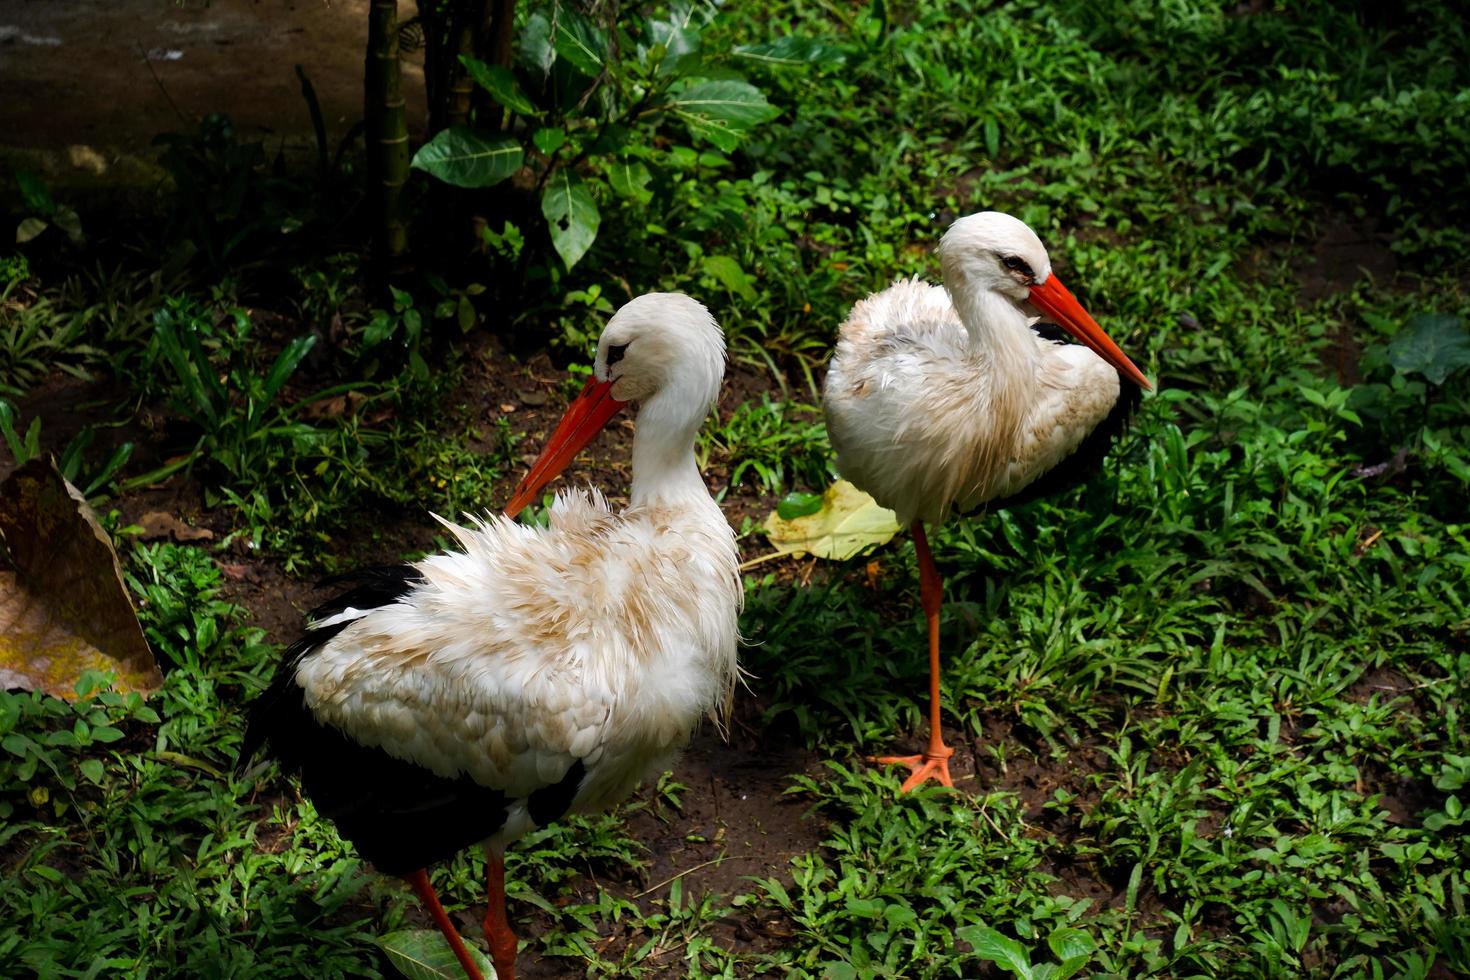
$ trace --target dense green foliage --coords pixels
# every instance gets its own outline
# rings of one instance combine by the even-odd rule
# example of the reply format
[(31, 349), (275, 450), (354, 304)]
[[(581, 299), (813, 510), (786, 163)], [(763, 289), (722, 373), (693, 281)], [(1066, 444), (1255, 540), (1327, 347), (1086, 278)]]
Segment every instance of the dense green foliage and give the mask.
[[(240, 259), (239, 275), (199, 287), (175, 263), (142, 275), (88, 270), (41, 289), (23, 256), (0, 264), (0, 432), (18, 457), (52, 431), (13, 408), (51, 367), (113, 372), (183, 420), (175, 458), (139, 463), (82, 444), (72, 463), (97, 495), (188, 465), (245, 539), (292, 568), (329, 566), (363, 507), (479, 507), (519, 452), (509, 429), (486, 433), (451, 396), (463, 367), (451, 343), (480, 314), (506, 337), (548, 342), (577, 368), (607, 314), (631, 292), (682, 288), (712, 305), (740, 362), (771, 374), (777, 389), (711, 424), (700, 451), (769, 500), (828, 478), (825, 438), (806, 406), (837, 325), (854, 299), (902, 274), (935, 275), (930, 248), (952, 217), (985, 207), (1013, 211), (1033, 225), (1090, 309), (1159, 384), (1102, 476), (1065, 497), (946, 526), (931, 537), (946, 581), (946, 721), (979, 756), (979, 779), (899, 798), (896, 778), (857, 761), (920, 725), (924, 671), (912, 545), (904, 538), (878, 555), (881, 575), (833, 565), (801, 585), (763, 569), (749, 576), (745, 660), (767, 729), (832, 761), (789, 784), (824, 823), (825, 843), (737, 894), (688, 900), (677, 882), (640, 904), (609, 888), (584, 904), (581, 875), (636, 876), (644, 858), (621, 813), (540, 831), (511, 852), (512, 907), (529, 945), (587, 975), (887, 977), (1008, 975), (1425, 977), (1470, 972), (1467, 692), (1470, 624), (1470, 300), (1462, 274), (1470, 255), (1470, 46), (1458, 12), (1421, 2), (1390, 14), (1372, 5), (1077, 2), (842, 4), (732, 2), (700, 27), (703, 79), (730, 65), (780, 113), (730, 143), (650, 121), (603, 154), (595, 127), (627, 108), (637, 73), (604, 79), (608, 102), (526, 104), (558, 123), (516, 132), (595, 201), (597, 236), (574, 263), (516, 214), (489, 229), (462, 283), (431, 278), (364, 299), (352, 255), (291, 257), (296, 323), (260, 327), (246, 310), (289, 220), (312, 221), (307, 204), (215, 129), (168, 143), (182, 193), (173, 233), (216, 262)], [(127, 544), (125, 561), (168, 684), (150, 704), (107, 694), (71, 706), (32, 695), (0, 694), (0, 960), (41, 975), (373, 975), (387, 968), (371, 939), (402, 924), (407, 893), (371, 874), (272, 770), (230, 778), (245, 702), (267, 679), (273, 654), (219, 592), (219, 567), (199, 549)], [(435, 874), (454, 904), (479, 907), (481, 858), (470, 853)], [(722, 916), (780, 916), (786, 928), (756, 949), (729, 939)], [(1369, 240), (1375, 275), (1314, 264), (1344, 236)], [(626, 12), (630, 40), (672, 13), (656, 5)], [(308, 349), (337, 320), (343, 336), (322, 368)], [(514, 315), (503, 313), (508, 269), (524, 293)], [(564, 76), (589, 91), (598, 67), (570, 65)], [(228, 196), (189, 220), (197, 197)], [(313, 411), (340, 397), (353, 411)]]

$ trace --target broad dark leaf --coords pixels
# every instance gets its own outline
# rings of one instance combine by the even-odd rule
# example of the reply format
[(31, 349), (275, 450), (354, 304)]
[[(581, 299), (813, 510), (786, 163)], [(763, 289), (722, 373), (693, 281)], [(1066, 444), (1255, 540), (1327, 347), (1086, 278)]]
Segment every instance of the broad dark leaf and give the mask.
[(684, 122), (694, 136), (705, 139), (726, 152), (733, 151), (750, 128), (779, 115), (780, 110), (770, 104), (760, 90), (746, 82), (730, 79), (716, 80), (692, 79), (672, 92), (668, 107), (669, 111)]
[(642, 161), (630, 158), (614, 160), (608, 167), (607, 173), (609, 182), (614, 192), (621, 196), (633, 199), (645, 204), (652, 200), (652, 194), (646, 186), (652, 181), (652, 176), (647, 167)]
[(595, 77), (601, 72), (605, 62), (608, 44), (605, 31), (588, 17), (571, 7), (561, 6), (555, 14), (552, 41), (557, 55), (588, 77)]
[(1434, 385), (1442, 385), (1449, 376), (1470, 365), (1470, 334), (1459, 317), (1439, 314), (1421, 314), (1410, 319), (1404, 328), (1390, 343), (1388, 349), (1389, 361), (1399, 374), (1420, 373)]
[[(422, 929), (407, 929), (389, 933), (377, 938), (377, 943), (397, 970), (409, 980), (461, 980), (466, 974), (444, 935), (436, 930)], [(496, 974), (485, 953), (468, 941), (465, 946), (486, 980), (494, 980)]]
[(798, 36), (790, 36), (771, 41), (740, 45), (733, 50), (736, 55), (751, 60), (774, 65), (836, 65), (846, 62), (847, 53), (843, 48), (824, 40)]
[(486, 90), (497, 103), (512, 111), (528, 116), (539, 115), (538, 110), (521, 88), (513, 72), (507, 67), (489, 64), (467, 55), (461, 55), (459, 59), (476, 83)]
[(415, 154), (412, 165), (447, 183), (464, 188), (482, 188), (496, 184), (514, 174), (523, 163), (523, 150), (519, 142), (510, 136), (495, 134), (483, 134), (466, 127), (453, 127), (440, 132)]
[(600, 214), (593, 196), (586, 184), (573, 172), (562, 168), (549, 180), (542, 196), (542, 211), (547, 221), (554, 246), (569, 270), (577, 263), (595, 240), (600, 223)]
[(1033, 972), (1028, 951), (1017, 941), (1005, 936), (993, 929), (982, 925), (972, 925), (955, 930), (956, 938), (966, 941), (973, 947), (975, 955), (990, 961), (1020, 978), (1030, 978)]
[(557, 53), (552, 42), (550, 21), (543, 13), (537, 12), (529, 16), (517, 39), (517, 59), (526, 68), (544, 78), (556, 60)]
[(47, 218), (52, 217), (57, 209), (56, 203), (44, 181), (31, 171), (19, 170), (15, 176), (24, 206), (29, 210)]
[(755, 291), (748, 276), (735, 258), (725, 255), (711, 255), (704, 258), (702, 262), (703, 270), (732, 292), (746, 299), (755, 300)]
[(666, 18), (649, 20), (643, 41), (639, 46), (639, 55), (657, 66), (657, 74), (665, 78), (697, 62), (696, 56), (700, 47), (700, 28), (709, 20), (709, 9), (705, 4), (675, 3)]

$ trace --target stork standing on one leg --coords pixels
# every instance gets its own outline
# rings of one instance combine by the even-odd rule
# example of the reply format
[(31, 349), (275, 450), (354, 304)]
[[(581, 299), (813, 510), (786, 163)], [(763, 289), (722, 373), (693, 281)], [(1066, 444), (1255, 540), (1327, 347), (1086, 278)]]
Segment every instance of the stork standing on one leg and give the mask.
[[(928, 625), (930, 660), (930, 741), (924, 754), (876, 759), (912, 768), (905, 791), (931, 778), (952, 786), (940, 722), (939, 615), (943, 588), (922, 525), (942, 521), (953, 510), (1006, 506), (1055, 492), (1084, 478), (1101, 460), (1150, 383), (1053, 274), (1047, 252), (1034, 232), (1017, 218), (987, 211), (956, 220), (939, 245), (944, 287), (906, 279), (857, 303), (842, 327), (824, 387), (824, 410), (840, 473), (912, 527), (920, 569), (921, 601)], [(1028, 301), (1084, 346), (1066, 344), (1049, 323), (1032, 326), (1021, 306)]]
[(681, 294), (647, 294), (628, 303), (610, 319), (599, 341), (593, 379), (569, 409), (506, 509), (511, 517), (536, 498), (625, 403), (639, 402), (629, 506), (615, 514), (596, 491), (562, 494), (543, 530), (492, 517), (464, 527), (446, 523), (461, 549), (364, 576), (359, 587), (319, 608), (252, 710), (241, 754), (242, 766), (263, 748), (287, 772), (299, 772), (304, 792), (378, 870), (407, 878), (473, 979), (481, 976), (433, 892), (425, 868), (476, 842), (485, 842), (489, 868), (486, 932), (499, 980), (514, 980), (516, 945), (504, 907), (503, 853), (508, 842), (565, 814), (608, 808), (627, 796), (641, 780), (666, 768), (704, 714), (726, 710), (736, 674), (737, 618), (743, 595), (733, 532), (705, 486), (693, 455), (696, 434), (716, 399), (724, 368), (724, 336), (704, 306)]

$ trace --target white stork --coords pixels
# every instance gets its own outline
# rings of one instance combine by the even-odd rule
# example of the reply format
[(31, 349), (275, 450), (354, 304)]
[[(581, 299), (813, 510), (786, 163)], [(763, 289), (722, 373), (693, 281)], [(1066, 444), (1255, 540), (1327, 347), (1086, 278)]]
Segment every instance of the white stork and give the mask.
[[(505, 917), (503, 853), (507, 843), (565, 814), (608, 808), (627, 796), (643, 778), (664, 770), (704, 714), (726, 711), (736, 674), (737, 619), (743, 596), (733, 532), (705, 486), (693, 455), (696, 434), (716, 399), (724, 368), (724, 335), (705, 307), (683, 294), (648, 294), (627, 303), (609, 321), (598, 344), (593, 378), (569, 408), (501, 518), (475, 519), (469, 528), (444, 522), (460, 547), (402, 567), (369, 570), (358, 587), (316, 609), (265, 693), (254, 703), (241, 752), (243, 766), (261, 749), (300, 776), (304, 792), (378, 870), (407, 878), (473, 979), (480, 976), (434, 893), (425, 869), (475, 842), (484, 842), (489, 866), (485, 928), (498, 977), (513, 980), (517, 942)], [(596, 490), (561, 494), (543, 530), (512, 521), (627, 402), (639, 402), (629, 506), (615, 514)]]
[[(1053, 274), (1046, 249), (1028, 225), (1006, 214), (985, 211), (956, 220), (938, 246), (945, 286), (934, 286), (917, 279), (902, 281), (857, 303), (842, 327), (824, 387), (824, 410), (840, 473), (911, 527), (920, 568), (921, 602), (928, 624), (930, 660), (930, 741), (922, 755), (878, 758), (879, 763), (908, 765), (913, 772), (902, 788), (907, 791), (931, 778), (952, 786), (940, 724), (939, 621), (942, 587), (922, 526), (983, 505), (1000, 507), (1041, 496), (1077, 481), (1098, 464), (1150, 383)], [(1029, 302), (1085, 346), (1063, 344), (1060, 332), (1029, 320), (1021, 305)]]

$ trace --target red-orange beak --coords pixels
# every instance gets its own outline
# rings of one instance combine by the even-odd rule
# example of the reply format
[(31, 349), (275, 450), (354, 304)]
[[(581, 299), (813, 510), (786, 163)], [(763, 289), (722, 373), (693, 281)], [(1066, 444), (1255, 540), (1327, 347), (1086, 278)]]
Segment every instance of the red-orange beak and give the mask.
[(627, 403), (611, 397), (613, 381), (601, 382), (594, 379), (588, 381), (582, 392), (571, 404), (528, 473), (517, 486), (504, 512), (507, 517), (514, 517), (537, 497), (541, 490), (561, 473), (577, 455)]
[(1108, 363), (1144, 389), (1151, 390), (1153, 386), (1139, 369), (1104, 331), (1061, 282), (1054, 273), (1044, 283), (1032, 286), (1028, 300)]

